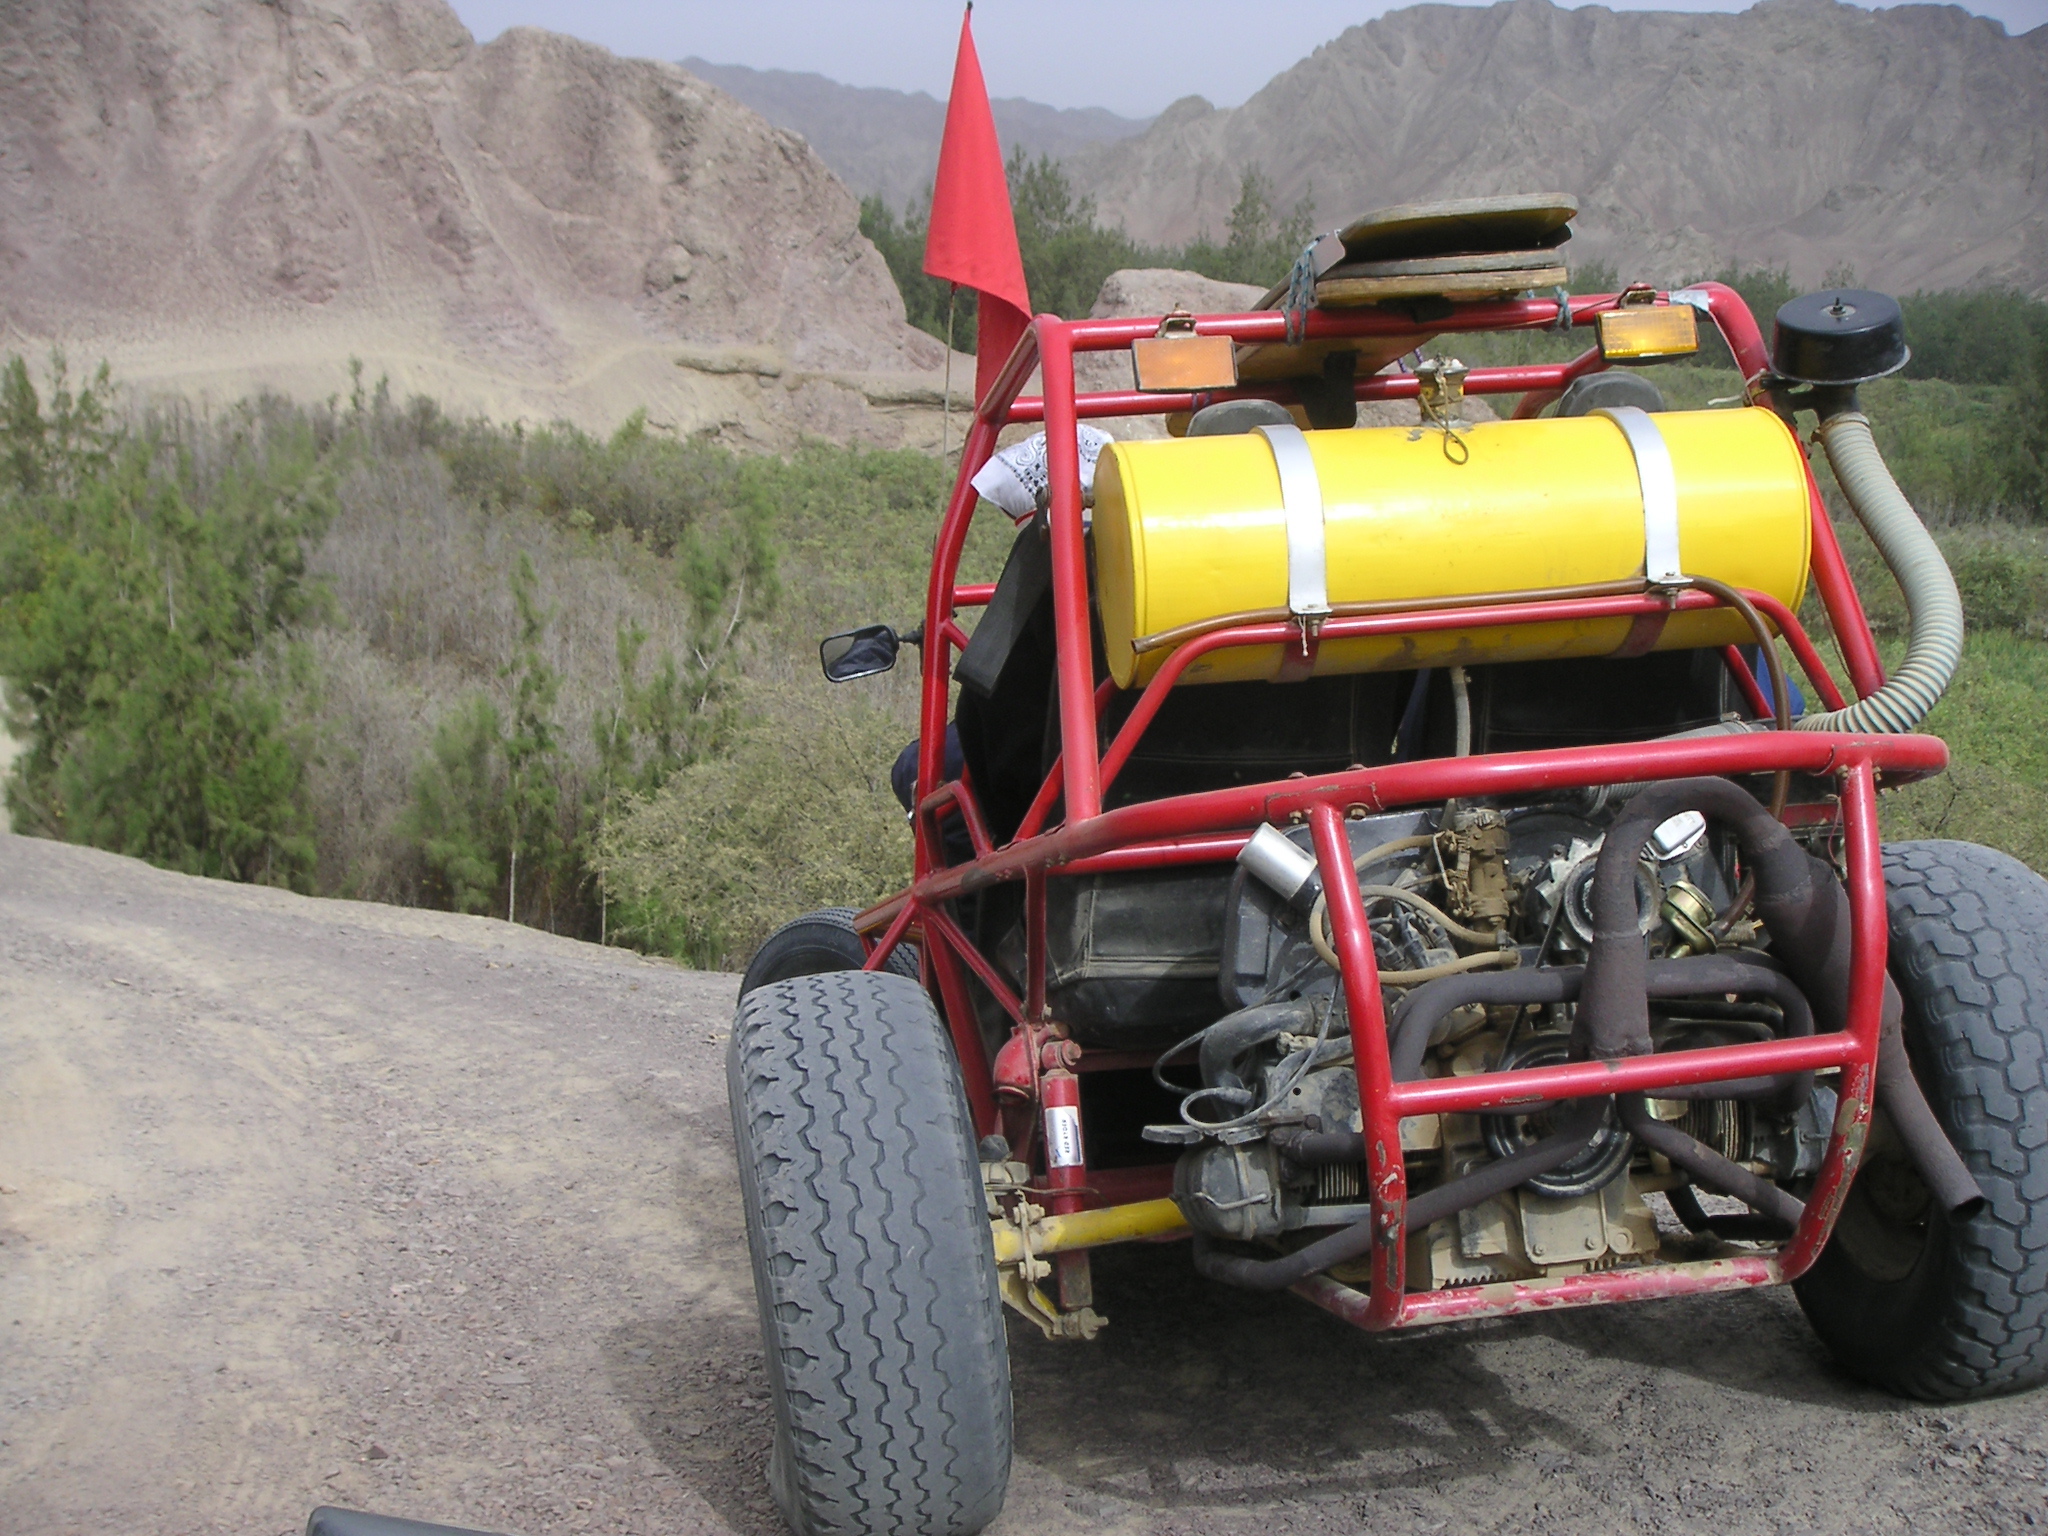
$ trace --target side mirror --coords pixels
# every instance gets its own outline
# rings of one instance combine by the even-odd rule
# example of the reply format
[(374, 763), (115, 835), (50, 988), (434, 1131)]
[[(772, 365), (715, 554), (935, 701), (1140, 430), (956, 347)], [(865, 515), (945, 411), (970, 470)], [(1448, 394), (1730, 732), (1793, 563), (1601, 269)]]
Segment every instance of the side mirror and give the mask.
[(876, 624), (833, 635), (823, 640), (819, 647), (821, 667), (827, 680), (840, 683), (890, 671), (896, 663), (901, 641), (896, 632), (887, 625)]
[(475, 1530), (324, 1506), (313, 1510), (305, 1530), (305, 1536), (491, 1536)]

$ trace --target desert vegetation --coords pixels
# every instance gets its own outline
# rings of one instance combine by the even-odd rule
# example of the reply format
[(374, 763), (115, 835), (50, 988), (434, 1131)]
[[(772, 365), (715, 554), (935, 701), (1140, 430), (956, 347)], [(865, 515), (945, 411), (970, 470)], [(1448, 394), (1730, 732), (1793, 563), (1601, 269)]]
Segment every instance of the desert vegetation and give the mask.
[[(15, 828), (126, 852), (171, 868), (313, 892), (496, 914), (577, 936), (626, 939), (707, 963), (731, 959), (801, 893), (875, 894), (907, 867), (908, 840), (885, 783), (887, 762), (913, 729), (914, 708), (900, 678), (852, 697), (827, 695), (810, 649), (819, 630), (881, 611), (909, 620), (941, 483), (937, 462), (917, 454), (812, 448), (780, 461), (657, 436), (636, 417), (605, 441), (562, 426), (535, 431), (450, 420), (425, 399), (399, 405), (374, 386), (312, 408), (260, 397), (212, 417), (168, 408), (123, 416), (105, 374), (74, 384), (59, 359), (39, 378), (17, 357), (0, 381), (0, 671), (21, 752), (6, 795)], [(677, 848), (723, 878), (670, 885), (642, 872), (685, 823), (700, 829)], [(845, 800), (838, 818), (799, 816), (829, 796)]]

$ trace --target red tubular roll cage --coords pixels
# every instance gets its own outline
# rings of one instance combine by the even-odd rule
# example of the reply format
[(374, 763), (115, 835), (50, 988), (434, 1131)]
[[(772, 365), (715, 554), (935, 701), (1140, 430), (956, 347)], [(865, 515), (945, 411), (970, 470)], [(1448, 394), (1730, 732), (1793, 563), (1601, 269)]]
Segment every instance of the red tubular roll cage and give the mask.
[[(1415, 761), (1143, 802), (1104, 812), (1102, 799), (1188, 663), (1214, 649), (1285, 642), (1299, 633), (1288, 623), (1248, 622), (1199, 634), (1171, 652), (1106, 750), (1098, 753), (1098, 718), (1115, 685), (1094, 681), (1076, 422), (1084, 419), (1178, 411), (1221, 398), (1295, 399), (1285, 383), (1202, 396), (1130, 392), (1075, 394), (1072, 361), (1079, 352), (1122, 350), (1157, 331), (1158, 319), (1072, 320), (1038, 316), (975, 413), (934, 553), (925, 620), (913, 885), (860, 916), (874, 969), (907, 937), (920, 939), (926, 980), (942, 998), (979, 1133), (1000, 1124), (992, 1073), (966, 980), (972, 973), (1020, 1028), (1050, 1023), (1045, 1000), (1045, 884), (1050, 877), (1232, 860), (1259, 823), (1308, 825), (1324, 880), (1359, 1078), (1374, 1238), (1367, 1291), (1319, 1275), (1294, 1288), (1308, 1299), (1371, 1330), (1522, 1311), (1771, 1284), (1797, 1278), (1819, 1257), (1856, 1169), (1869, 1122), (1888, 939), (1876, 787), (1942, 771), (1947, 748), (1935, 737), (1772, 732)], [(1345, 818), (1450, 799), (1536, 793), (1616, 782), (1784, 770), (1837, 780), (1852, 925), (1852, 975), (1847, 1027), (1838, 1033), (1396, 1084), (1370, 933), (1351, 867)], [(1837, 1120), (1798, 1229), (1778, 1252), (1409, 1294), (1400, 1119), (1831, 1067), (1839, 1070)], [(956, 611), (988, 603), (992, 587), (955, 582), (977, 496), (970, 483), (1007, 425), (1043, 421), (1046, 427), (1061, 754), (1014, 839), (994, 847), (969, 783), (942, 779), (953, 656), (967, 644)], [(1326, 639), (1668, 612), (1674, 598), (1650, 594), (1513, 598), (1494, 603), (1331, 618), (1320, 629)], [(1611, 295), (1466, 304), (1428, 326), (1375, 310), (1308, 314), (1307, 340), (1587, 326), (1619, 300)], [(1882, 685), (1883, 669), (1824, 504), (1809, 472), (1813, 578), (1858, 698)], [(1026, 882), (1027, 980), (1022, 998), (944, 910), (949, 899), (1013, 878)], [(1526, 394), (1520, 414), (1533, 414), (1575, 379), (1607, 366), (1597, 346), (1566, 363), (1471, 369), (1467, 394)], [(1765, 402), (1766, 352), (1753, 316), (1732, 289), (1710, 282), (1687, 292), (1716, 324), (1757, 402)], [(1820, 701), (1837, 708), (1844, 696), (1795, 616), (1765, 593), (1746, 594), (1788, 644)], [(1059, 1198), (1066, 1210), (1161, 1196), (1171, 1169), (1089, 1170), (1086, 1194)], [(1273, 312), (1199, 318), (1196, 331), (1256, 345), (1285, 342), (1286, 317)], [(1416, 375), (1390, 372), (1356, 382), (1360, 402), (1416, 397)], [(949, 811), (963, 818), (975, 857), (948, 868), (940, 852), (939, 819)], [(1076, 1070), (1132, 1066), (1130, 1053), (1081, 1052)], [(1729, 662), (1751, 703), (1767, 714), (1755, 678), (1731, 647)], [(1679, 608), (1713, 605), (1716, 599), (1691, 589), (1675, 596)], [(1018, 398), (1034, 367), (1044, 378), (1043, 398)]]

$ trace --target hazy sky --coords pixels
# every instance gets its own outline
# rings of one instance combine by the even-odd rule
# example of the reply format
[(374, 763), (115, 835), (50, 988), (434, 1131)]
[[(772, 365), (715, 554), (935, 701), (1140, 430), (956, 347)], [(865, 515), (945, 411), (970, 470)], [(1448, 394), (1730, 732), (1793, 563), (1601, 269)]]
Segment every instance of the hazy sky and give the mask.
[[(1149, 116), (1183, 95), (1202, 94), (1218, 105), (1237, 105), (1275, 75), (1345, 29), (1395, 7), (1392, 0), (1290, 0), (1253, 6), (1241, 0), (980, 0), (975, 13), (975, 36), (992, 95), (1026, 97), (1064, 107), (1103, 106), (1128, 115)], [(814, 72), (851, 84), (927, 91), (942, 98), (947, 92), (961, 8), (957, 0), (488, 0), (451, 0), (480, 42), (514, 25), (538, 25), (597, 42), (621, 54), (675, 60), (694, 55), (714, 62)], [(2048, 0), (1968, 0), (1967, 9), (1999, 20), (2014, 34), (2048, 22)], [(1616, 9), (1740, 11), (1749, 0), (1621, 0)]]

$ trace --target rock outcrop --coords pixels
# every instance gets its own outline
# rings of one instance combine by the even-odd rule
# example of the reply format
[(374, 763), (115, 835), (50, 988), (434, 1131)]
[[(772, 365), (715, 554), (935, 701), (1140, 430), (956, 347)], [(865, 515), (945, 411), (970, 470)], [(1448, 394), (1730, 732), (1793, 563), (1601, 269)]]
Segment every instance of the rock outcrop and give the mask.
[(129, 383), (227, 399), (259, 384), (320, 397), (347, 387), (346, 360), (462, 409), (607, 427), (638, 405), (674, 429), (778, 446), (804, 434), (883, 442), (935, 440), (942, 345), (909, 327), (885, 262), (858, 231), (856, 202), (803, 142), (677, 66), (627, 60), (564, 36), (518, 28), (480, 48), (441, 0), (126, 0), (15, 0), (0, 8), (0, 349), (65, 347), (76, 364), (107, 357)]
[(1150, 242), (1171, 243), (1223, 229), (1248, 166), (1272, 180), (1280, 208), (1310, 194), (1325, 226), (1375, 207), (1440, 197), (1540, 190), (1573, 192), (1582, 205), (1573, 257), (1609, 259), (1628, 277), (1673, 281), (1706, 275), (1730, 262), (1789, 267), (1800, 284), (1847, 264), (1866, 282), (1898, 290), (1998, 283), (2048, 295), (2048, 26), (2011, 38), (2000, 25), (1952, 6), (1907, 5), (1873, 11), (1823, 0), (1767, 0), (1735, 16), (1557, 8), (1544, 0), (1512, 0), (1483, 9), (1431, 4), (1404, 8), (1347, 31), (1230, 111), (1191, 97), (1170, 108), (1140, 137), (1082, 150), (1067, 162), (1078, 189), (1096, 197), (1100, 218)]

